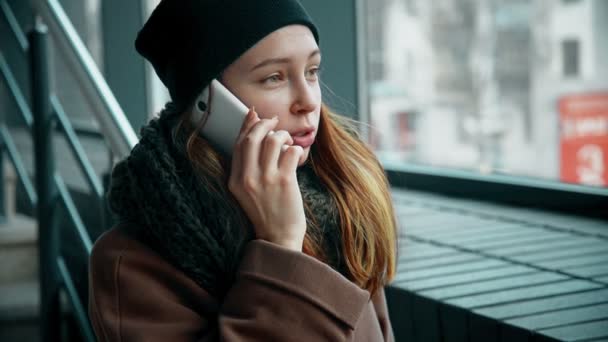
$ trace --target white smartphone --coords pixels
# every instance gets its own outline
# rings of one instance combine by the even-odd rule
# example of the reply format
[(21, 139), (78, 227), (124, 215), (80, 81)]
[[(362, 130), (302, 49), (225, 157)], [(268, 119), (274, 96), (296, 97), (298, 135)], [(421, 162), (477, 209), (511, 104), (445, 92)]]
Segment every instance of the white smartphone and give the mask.
[(233, 149), (245, 117), (249, 110), (239, 99), (217, 80), (213, 79), (209, 86), (204, 89), (197, 98), (193, 107), (193, 113), (191, 117), (192, 122), (196, 127), (206, 116), (206, 121), (199, 133), (224, 153), (229, 156), (232, 156)]

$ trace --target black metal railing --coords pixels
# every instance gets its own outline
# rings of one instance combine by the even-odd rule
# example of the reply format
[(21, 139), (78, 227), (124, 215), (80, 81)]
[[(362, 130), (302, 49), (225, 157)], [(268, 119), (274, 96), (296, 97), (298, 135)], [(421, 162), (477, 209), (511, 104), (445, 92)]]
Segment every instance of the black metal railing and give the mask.
[[(25, 190), (31, 207), (36, 207), (37, 203), (37, 194), (28, 174), (24, 163), (16, 147), (13, 139), (5, 123), (0, 123), (0, 131), (1, 143), (3, 152), (6, 152), (17, 174), (19, 181)], [(2, 53), (0, 51), (0, 72), (9, 91), (18, 107), (18, 112), (27, 129), (31, 130), (33, 126), (33, 118), (28, 104), (18, 85), (16, 80), (9, 67)], [(4, 196), (4, 183), (0, 181), (0, 191), (3, 198)]]
[[(8, 91), (16, 103), (19, 116), (31, 135), (34, 145), (35, 188), (6, 123), (0, 123), (0, 163), (6, 153), (14, 168), (20, 183), (24, 189), (30, 206), (36, 209), (39, 233), (40, 325), (41, 341), (61, 341), (62, 310), (60, 300), (60, 292), (65, 293), (83, 341), (94, 341), (94, 335), (87, 315), (86, 300), (78, 290), (69, 267), (68, 256), (62, 255), (60, 233), (67, 228), (77, 235), (78, 247), (87, 257), (91, 252), (92, 242), (89, 231), (78, 210), (62, 177), (56, 170), (56, 158), (53, 147), (53, 138), (58, 132), (64, 137), (98, 205), (97, 209), (103, 218), (105, 202), (103, 185), (78, 138), (80, 132), (69, 119), (59, 99), (53, 94), (50, 81), (51, 69), (49, 65), (49, 32), (53, 37), (57, 49), (69, 63), (100, 125), (100, 134), (108, 143), (111, 162), (126, 155), (137, 142), (137, 137), (104, 79), (62, 8), (59, 2), (54, 0), (33, 1), (33, 10), (36, 16), (34, 28), (26, 35), (21, 29), (8, 3), (4, 0), (0, 0), (0, 11), (4, 20), (11, 29), (20, 51), (29, 59), (31, 106), (0, 49), (0, 73)], [(59, 210), (66, 213), (70, 226), (59, 226)], [(4, 197), (3, 185), (0, 181), (0, 196)], [(98, 134), (89, 130), (84, 135)]]

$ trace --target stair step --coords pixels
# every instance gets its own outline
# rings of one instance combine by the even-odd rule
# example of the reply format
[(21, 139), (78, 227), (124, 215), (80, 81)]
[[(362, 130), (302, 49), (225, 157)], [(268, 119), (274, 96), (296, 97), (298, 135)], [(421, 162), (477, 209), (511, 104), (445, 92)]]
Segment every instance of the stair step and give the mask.
[(37, 280), (33, 281), (19, 282), (4, 284), (0, 284), (0, 322), (30, 320), (39, 317), (40, 294), (39, 289), (39, 284)]
[(35, 244), (37, 241), (37, 224), (35, 219), (24, 215), (16, 214), (16, 215), (0, 226), (0, 246), (20, 244)]
[(0, 226), (0, 261), (0, 285), (19, 283), (38, 280), (38, 265), (37, 224), (34, 219), (21, 215), (15, 215)]
[(19, 320), (8, 322), (0, 322), (0, 341), (9, 341), (32, 342), (36, 342), (40, 341), (40, 330), (38, 317), (34, 319)]
[(26, 341), (30, 342), (39, 341), (39, 301), (40, 297), (39, 290), (39, 286), (37, 281), (29, 281), (18, 283), (0, 284), (0, 341)]

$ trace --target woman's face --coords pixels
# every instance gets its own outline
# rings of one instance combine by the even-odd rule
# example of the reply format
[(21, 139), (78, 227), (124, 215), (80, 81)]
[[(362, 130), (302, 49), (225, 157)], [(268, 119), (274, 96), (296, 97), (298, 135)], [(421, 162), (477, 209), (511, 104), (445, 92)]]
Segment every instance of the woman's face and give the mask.
[[(320, 51), (312, 33), (305, 25), (290, 25), (273, 32), (251, 48), (232, 64), (224, 70), (220, 81), (248, 107), (254, 106), (260, 118), (271, 118), (278, 115), (279, 123), (274, 130), (284, 130), (290, 133), (294, 139), (294, 144), (302, 146), (304, 150), (304, 156), (300, 160), (300, 166), (308, 158), (312, 142), (317, 135), (321, 105), (321, 93), (318, 73), (321, 61)], [(296, 136), (314, 130), (301, 138)]]

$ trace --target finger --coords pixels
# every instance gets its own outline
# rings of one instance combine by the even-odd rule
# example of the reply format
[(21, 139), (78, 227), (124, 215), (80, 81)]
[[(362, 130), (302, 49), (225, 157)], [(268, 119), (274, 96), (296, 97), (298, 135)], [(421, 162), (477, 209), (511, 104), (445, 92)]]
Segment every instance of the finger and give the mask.
[(276, 132), (270, 131), (266, 137), (265, 137), (260, 158), (261, 167), (264, 172), (274, 172), (279, 166), (278, 161), (282, 150), (281, 150), (284, 145), (288, 146), (293, 144), (293, 140), (291, 136), (286, 130), (281, 130)]
[(283, 146), (282, 149), (285, 151), (280, 155), (279, 166), (280, 170), (288, 173), (295, 172), (298, 166), (299, 161), (304, 152), (303, 148), (298, 145), (294, 145), (287, 147)]
[(251, 107), (248, 113), (243, 121), (239, 134), (237, 138), (237, 142), (241, 140), (242, 138), (243, 137), (247, 135), (250, 130), (255, 124), (261, 120), (258, 115), (255, 111), (255, 107)]
[(231, 167), (235, 176), (241, 179), (242, 169), (242, 152), (240, 147), (240, 143), (245, 135), (247, 134), (253, 125), (260, 121), (259, 117), (255, 111), (255, 107), (251, 107), (248, 112), (248, 113), (243, 121), (240, 132), (235, 142), (235, 146), (233, 148), (233, 154), (231, 162)]
[(259, 169), (260, 161), (261, 143), (270, 130), (272, 130), (278, 123), (278, 118), (274, 117), (273, 119), (263, 119), (254, 125), (249, 132), (244, 138), (241, 145), (241, 164), (244, 172), (251, 172), (248, 170)]

